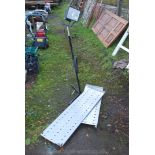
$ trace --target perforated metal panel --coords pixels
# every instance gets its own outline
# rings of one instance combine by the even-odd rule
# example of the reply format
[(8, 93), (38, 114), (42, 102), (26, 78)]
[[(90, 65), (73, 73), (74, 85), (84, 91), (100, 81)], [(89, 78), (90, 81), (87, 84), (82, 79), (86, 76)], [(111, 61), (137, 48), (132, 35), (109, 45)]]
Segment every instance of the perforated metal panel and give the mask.
[(97, 127), (99, 115), (101, 105), (101, 101), (99, 101), (99, 102), (92, 111), (84, 120), (82, 123), (85, 124), (92, 125), (96, 127)]
[[(96, 127), (97, 127), (99, 116), (100, 109), (101, 105), (101, 99), (95, 107), (83, 121), (82, 123), (85, 124), (92, 125)], [(105, 93), (105, 91), (103, 91), (103, 87), (100, 87), (92, 85), (86, 84), (84, 91), (85, 91), (89, 88), (91, 88), (102, 92)]]
[(126, 27), (128, 23), (129, 22), (124, 19), (107, 10), (104, 10), (101, 15), (100, 17), (92, 28), (93, 32), (96, 33), (98, 37), (105, 46), (105, 47), (109, 47), (116, 39)]
[(94, 90), (94, 89), (89, 88), (79, 96), (56, 120), (45, 129), (41, 135), (45, 138), (54, 143), (60, 146), (63, 146), (65, 143), (78, 127), (82, 122), (88, 115), (97, 104), (103, 95), (105, 93), (98, 91)]

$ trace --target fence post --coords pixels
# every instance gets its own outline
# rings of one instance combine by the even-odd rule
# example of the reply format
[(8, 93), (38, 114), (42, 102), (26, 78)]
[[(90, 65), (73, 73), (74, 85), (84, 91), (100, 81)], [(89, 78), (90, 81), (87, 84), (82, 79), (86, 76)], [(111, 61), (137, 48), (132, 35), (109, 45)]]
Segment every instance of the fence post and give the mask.
[(122, 4), (123, 0), (117, 0), (117, 15), (120, 16), (121, 16), (122, 12)]

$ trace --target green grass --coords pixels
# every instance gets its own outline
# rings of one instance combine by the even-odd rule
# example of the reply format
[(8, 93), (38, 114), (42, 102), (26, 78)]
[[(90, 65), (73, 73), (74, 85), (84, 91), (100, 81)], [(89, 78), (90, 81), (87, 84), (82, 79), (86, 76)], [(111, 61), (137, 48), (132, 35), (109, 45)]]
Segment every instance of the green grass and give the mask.
[[(122, 58), (128, 58), (128, 53), (125, 52), (121, 50), (119, 52), (115, 57), (112, 57), (111, 55), (118, 42), (118, 40), (111, 46), (109, 48), (105, 48), (103, 45), (92, 31), (91, 29), (88, 29), (82, 26), (79, 22), (72, 30), (72, 35), (75, 36), (74, 42), (74, 46), (79, 57), (79, 66), (80, 74), (79, 74), (81, 81), (83, 84), (88, 83), (92, 83), (98, 85), (105, 85), (103, 86), (109, 88), (109, 82), (108, 84), (107, 79), (109, 80), (114, 78), (114, 75), (112, 71), (112, 63)], [(112, 91), (113, 91), (115, 87), (117, 90), (117, 84), (119, 83), (113, 83)], [(128, 40), (127, 40), (125, 44), (128, 44)], [(116, 87), (113, 86), (116, 85)]]
[[(26, 145), (37, 143), (39, 141), (41, 132), (69, 105), (67, 103), (71, 100), (72, 96), (71, 95), (70, 84), (76, 84), (74, 72), (73, 70), (71, 57), (69, 49), (68, 42), (63, 32), (63, 25), (54, 25), (49, 27), (48, 37), (50, 46), (47, 50), (39, 50), (40, 72), (37, 76), (35, 82), (31, 88), (26, 89), (25, 97), (26, 111)], [(112, 93), (116, 94), (123, 93), (124, 89), (123, 85), (127, 85), (128, 81), (128, 74), (121, 72), (119, 74), (119, 79), (114, 73), (112, 67), (112, 62), (124, 58), (128, 58), (128, 54), (123, 51), (119, 51), (119, 53), (114, 57), (111, 56), (112, 52), (116, 45), (118, 41), (117, 41), (109, 48), (105, 48), (101, 42), (98, 39), (91, 29), (88, 29), (82, 26), (81, 22), (78, 22), (71, 30), (71, 34), (73, 38), (73, 46), (76, 54), (78, 58), (79, 70), (79, 76), (81, 84), (82, 90), (86, 83), (102, 86), (106, 89), (108, 93)], [(49, 25), (59, 23), (61, 18), (63, 21), (64, 12), (67, 6), (68, 5), (64, 4), (54, 9), (54, 14), (59, 16), (59, 18), (54, 18), (49, 20)], [(128, 41), (125, 42), (128, 44)]]

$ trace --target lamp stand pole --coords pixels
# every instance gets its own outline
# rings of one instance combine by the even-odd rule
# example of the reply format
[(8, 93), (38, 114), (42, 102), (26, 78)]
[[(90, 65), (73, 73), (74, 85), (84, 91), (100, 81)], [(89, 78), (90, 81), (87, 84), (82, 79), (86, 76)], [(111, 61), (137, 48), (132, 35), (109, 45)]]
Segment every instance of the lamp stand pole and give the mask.
[(78, 88), (78, 90), (76, 90), (75, 86), (74, 88), (79, 94), (81, 94), (80, 81), (79, 82), (78, 72), (78, 68), (77, 59), (74, 54), (73, 49), (71, 38), (68, 24), (67, 27), (67, 31), (69, 44), (72, 58), (74, 67), (74, 69), (76, 77)]

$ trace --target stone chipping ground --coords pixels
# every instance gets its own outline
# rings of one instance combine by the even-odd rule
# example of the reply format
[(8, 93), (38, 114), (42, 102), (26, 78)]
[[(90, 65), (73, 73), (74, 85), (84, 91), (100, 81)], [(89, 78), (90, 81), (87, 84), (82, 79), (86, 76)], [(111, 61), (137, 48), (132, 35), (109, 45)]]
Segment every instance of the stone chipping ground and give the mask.
[[(124, 58), (128, 59), (128, 54), (121, 50), (116, 57), (110, 56), (118, 41), (111, 46), (110, 48), (106, 49), (93, 33), (91, 29), (83, 27), (80, 21), (71, 28), (71, 35), (72, 35), (74, 51), (78, 58), (80, 83), (83, 91), (83, 89), (87, 83), (97, 85), (102, 87), (106, 90), (106, 94), (103, 97), (98, 126), (97, 128), (86, 125), (81, 125), (62, 148), (60, 148), (41, 137), (40, 134), (68, 105), (72, 98), (70, 84), (76, 84), (73, 72), (71, 56), (69, 50), (68, 42), (66, 36), (65, 29), (63, 25), (63, 16), (64, 12), (67, 7), (66, 3), (59, 5), (61, 6), (55, 8), (50, 16), (48, 21), (49, 29), (48, 35), (50, 46), (47, 50), (39, 50), (40, 72), (37, 76), (30, 76), (26, 84), (26, 101), (26, 123), (26, 146), (25, 155), (59, 155), (57, 154), (65, 155), (129, 155), (129, 116), (129, 89), (128, 72), (125, 70), (112, 69), (113, 62)], [(126, 42), (127, 46), (128, 42)]]

